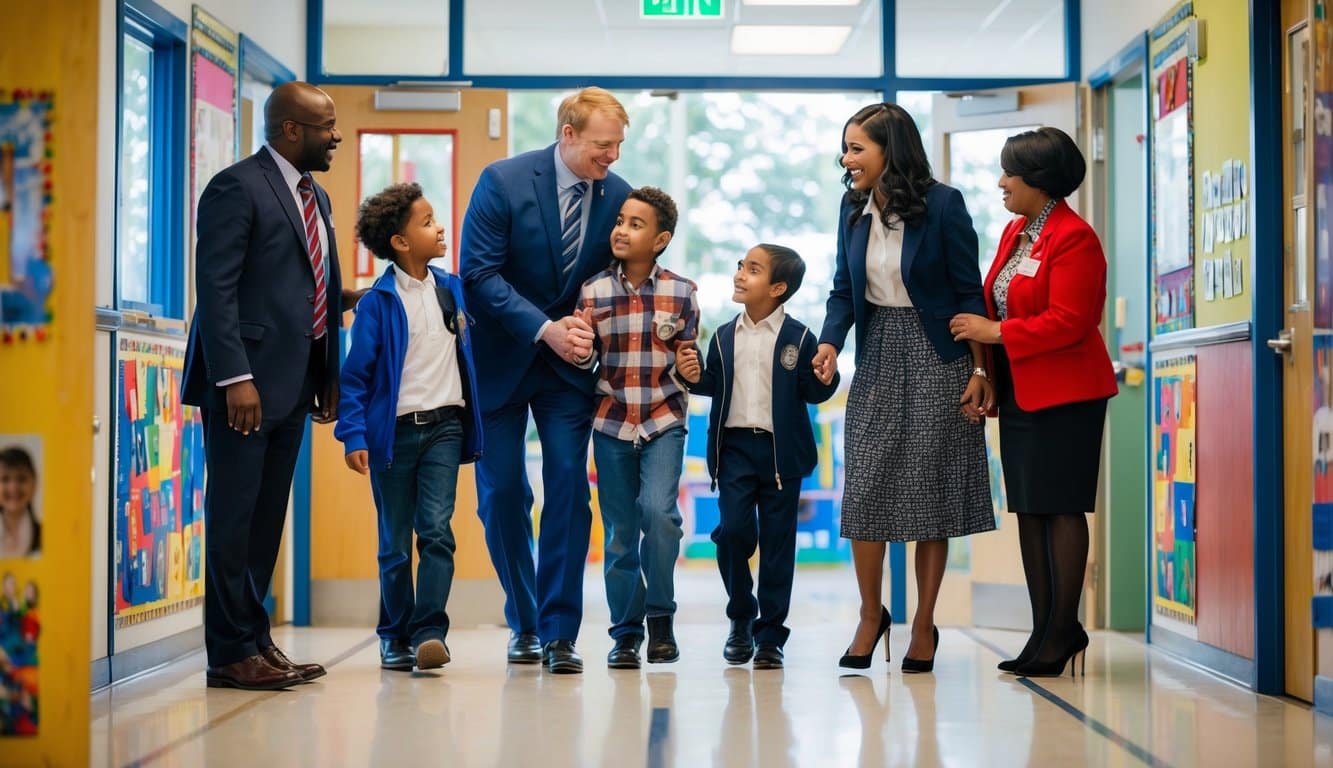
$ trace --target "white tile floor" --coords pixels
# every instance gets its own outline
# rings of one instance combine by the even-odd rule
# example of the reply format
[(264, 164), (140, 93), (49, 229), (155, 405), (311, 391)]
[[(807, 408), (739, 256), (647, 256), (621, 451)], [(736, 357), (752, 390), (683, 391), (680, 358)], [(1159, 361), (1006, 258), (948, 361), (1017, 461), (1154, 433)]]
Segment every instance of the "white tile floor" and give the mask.
[(329, 676), (286, 692), (256, 693), (205, 688), (201, 653), (93, 696), (93, 766), (550, 766), (992, 766), (1147, 765), (1160, 766), (1333, 765), (1333, 722), (1294, 702), (1254, 694), (1150, 648), (1135, 637), (1095, 632), (1085, 677), (1023, 681), (996, 671), (997, 649), (1016, 650), (1025, 638), (1019, 633), (944, 627), (934, 675), (903, 676), (898, 667), (908, 636), (896, 626), (892, 635), (893, 665), (879, 657), (865, 676), (841, 676), (835, 662), (849, 639), (855, 612), (849, 572), (800, 571), (785, 671), (727, 667), (719, 655), (727, 627), (715, 573), (683, 568), (678, 575), (680, 662), (632, 671), (607, 671), (603, 660), (608, 647), (600, 581), (590, 570), (587, 615), (579, 645), (587, 667), (582, 676), (551, 676), (535, 666), (506, 667), (503, 657), (507, 631), (501, 628), (454, 630), (448, 639), (454, 661), (438, 673), (381, 672), (372, 629), (281, 629), (275, 637), (294, 659), (325, 662)]

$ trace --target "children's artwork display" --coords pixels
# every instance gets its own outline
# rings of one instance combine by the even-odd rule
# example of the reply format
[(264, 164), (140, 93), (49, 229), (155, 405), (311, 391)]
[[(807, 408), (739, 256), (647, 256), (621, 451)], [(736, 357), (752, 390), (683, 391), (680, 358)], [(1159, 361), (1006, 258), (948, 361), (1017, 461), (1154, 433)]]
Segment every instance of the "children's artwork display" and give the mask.
[(1195, 515), (1196, 355), (1190, 351), (1162, 353), (1154, 362), (1153, 394), (1153, 603), (1155, 612), (1189, 624), (1195, 624), (1196, 588)]
[(120, 331), (116, 341), (117, 395), (116, 399), (115, 502), (115, 620), (118, 628), (197, 605), (202, 601), (204, 569), (204, 467), (202, 423), (197, 409), (181, 405), (180, 396), (185, 340)]
[(1153, 31), (1153, 39), (1168, 38), (1153, 57), (1153, 112), (1154, 128), (1152, 136), (1154, 314), (1156, 334), (1191, 328), (1194, 322), (1193, 249), (1193, 193), (1192, 66), (1186, 55), (1186, 34), (1182, 31), (1170, 38), (1172, 32), (1187, 16), (1179, 14)]
[(37, 558), (41, 555), (43, 514), (41, 478), (45, 475), (43, 464), (42, 436), (38, 434), (9, 435), (0, 433), (0, 516), (3, 520), (3, 533), (0, 537), (0, 561)]
[(14, 573), (6, 571), (0, 579), (0, 737), (13, 736), (34, 736), (38, 734), (39, 718), (38, 698), (39, 694), (39, 673), (38, 642), (41, 628), (38, 610), (38, 587), (34, 580), (25, 580), (21, 587)]
[(54, 282), (50, 246), (53, 157), (52, 125), (53, 97), (49, 91), (0, 88), (0, 341), (7, 343), (30, 340), (42, 341), (47, 337), (52, 319), (50, 300)]
[(1312, 428), (1313, 438), (1313, 509), (1312, 538), (1315, 568), (1315, 595), (1333, 595), (1333, 334), (1317, 332), (1313, 339), (1313, 393), (1314, 407)]

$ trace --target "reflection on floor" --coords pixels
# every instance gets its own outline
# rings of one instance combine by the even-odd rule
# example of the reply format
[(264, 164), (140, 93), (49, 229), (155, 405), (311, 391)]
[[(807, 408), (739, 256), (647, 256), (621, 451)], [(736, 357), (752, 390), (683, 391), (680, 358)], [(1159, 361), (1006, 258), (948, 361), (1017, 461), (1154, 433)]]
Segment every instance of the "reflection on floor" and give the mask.
[(201, 653), (93, 696), (93, 766), (550, 766), (804, 766), (1333, 765), (1333, 721), (1290, 701), (1253, 694), (1120, 634), (1094, 633), (1085, 678), (1022, 680), (995, 671), (1000, 652), (1017, 650), (1024, 638), (1020, 633), (943, 627), (934, 675), (903, 675), (897, 667), (908, 642), (905, 628), (894, 626), (891, 665), (878, 658), (866, 675), (842, 676), (835, 665), (850, 635), (854, 608), (847, 602), (854, 590), (845, 571), (801, 573), (785, 670), (763, 671), (725, 665), (720, 654), (727, 627), (711, 572), (685, 569), (679, 581), (681, 661), (634, 671), (607, 671), (603, 661), (609, 647), (599, 581), (590, 570), (587, 618), (579, 644), (588, 668), (582, 676), (552, 676), (533, 666), (506, 667), (503, 660), (506, 629), (487, 628), (452, 631), (448, 640), (454, 660), (439, 673), (381, 672), (371, 629), (282, 629), (274, 636), (294, 659), (325, 662), (328, 677), (286, 692), (256, 693), (204, 688)]

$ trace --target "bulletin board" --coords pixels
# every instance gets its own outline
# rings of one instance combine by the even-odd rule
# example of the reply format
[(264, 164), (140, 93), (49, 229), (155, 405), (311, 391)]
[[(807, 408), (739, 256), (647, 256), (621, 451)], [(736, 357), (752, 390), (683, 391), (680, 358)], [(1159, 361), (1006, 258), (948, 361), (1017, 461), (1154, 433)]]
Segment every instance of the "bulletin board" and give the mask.
[(186, 340), (122, 331), (117, 333), (115, 362), (117, 378), (115, 472), (115, 622), (119, 628), (201, 604), (204, 585), (204, 460), (202, 422), (197, 408), (182, 405), (180, 394)]
[[(193, 9), (191, 35), (191, 120), (191, 221), (193, 225), (197, 203), (205, 187), (215, 174), (236, 162), (239, 149), (239, 138), (236, 130), (239, 35), (226, 27), (196, 4)], [(192, 234), (188, 242), (195, 242)]]
[(1182, 26), (1191, 16), (1192, 6), (1187, 2), (1151, 31), (1153, 49), (1151, 83), (1153, 88), (1152, 109), (1152, 170), (1153, 196), (1152, 225), (1155, 335), (1194, 327), (1193, 136), (1193, 67), (1186, 55), (1186, 36)]

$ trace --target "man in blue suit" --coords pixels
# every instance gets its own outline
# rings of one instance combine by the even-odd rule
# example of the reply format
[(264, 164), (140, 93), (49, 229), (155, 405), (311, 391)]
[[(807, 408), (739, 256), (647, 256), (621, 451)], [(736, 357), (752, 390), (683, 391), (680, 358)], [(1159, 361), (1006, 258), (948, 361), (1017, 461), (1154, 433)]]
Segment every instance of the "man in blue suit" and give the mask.
[[(621, 104), (602, 88), (586, 88), (564, 100), (558, 110), (558, 139), (555, 144), (490, 164), (479, 177), (461, 227), (461, 275), (465, 281), (467, 302), (479, 319), (474, 331), (475, 359), (487, 449), (475, 469), (480, 514), (490, 555), (506, 594), (505, 615), (511, 631), (507, 659), (512, 663), (544, 663), (553, 673), (579, 673), (583, 663), (574, 647), (582, 617), (582, 584), (591, 524), (586, 466), (593, 411), (594, 373), (572, 365), (571, 333), (592, 338), (591, 327), (571, 315), (582, 283), (611, 262), (609, 235), (630, 186), (608, 169), (618, 158), (629, 118)], [(529, 410), (541, 440), (543, 497), (537, 563), (533, 559), (532, 492), (526, 476), (524, 451)]]
[(265, 105), (266, 147), (213, 176), (198, 202), (195, 268), (197, 306), (191, 325), (184, 372), (183, 401), (201, 408), (207, 462), (205, 620), (209, 686), (264, 690), (286, 687), (322, 676), (326, 671), (318, 664), (294, 664), (273, 642), (263, 601), (271, 583), (306, 415), (323, 424), (335, 419), (338, 399), (339, 350), (337, 340), (342, 304), (340, 273), (328, 196), (309, 173), (328, 170), (339, 141), (334, 104), (328, 95), (308, 83), (292, 82), (276, 87)]

